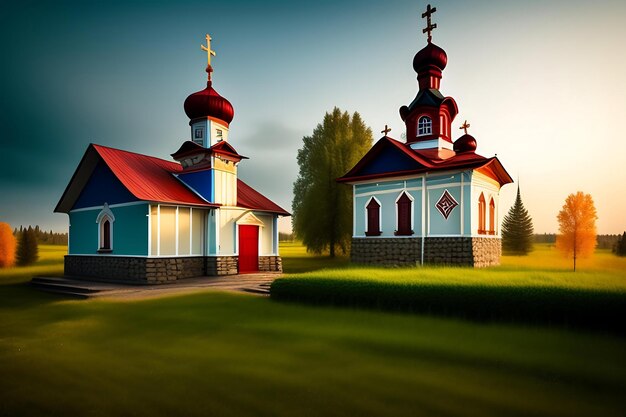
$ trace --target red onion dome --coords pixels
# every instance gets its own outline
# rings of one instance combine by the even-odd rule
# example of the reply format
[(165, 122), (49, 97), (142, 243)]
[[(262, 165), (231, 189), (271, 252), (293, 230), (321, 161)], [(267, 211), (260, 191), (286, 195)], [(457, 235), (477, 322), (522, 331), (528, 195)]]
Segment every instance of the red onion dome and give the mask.
[(477, 147), (477, 143), (476, 139), (472, 136), (468, 134), (464, 134), (454, 142), (453, 146), (453, 150), (457, 153), (470, 152), (475, 152)]
[(417, 52), (413, 60), (413, 69), (418, 73), (425, 68), (434, 66), (443, 71), (447, 64), (447, 54), (443, 49), (433, 43), (428, 43), (426, 47)]
[(184, 108), (185, 112), (190, 119), (212, 117), (224, 121), (227, 125), (231, 122), (234, 116), (234, 109), (231, 103), (213, 89), (211, 81), (208, 81), (206, 89), (194, 93), (188, 96), (184, 103)]

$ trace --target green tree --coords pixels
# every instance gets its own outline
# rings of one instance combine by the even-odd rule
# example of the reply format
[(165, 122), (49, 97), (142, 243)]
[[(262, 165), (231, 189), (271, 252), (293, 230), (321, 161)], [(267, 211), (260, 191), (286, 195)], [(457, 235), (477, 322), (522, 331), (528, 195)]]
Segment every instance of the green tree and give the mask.
[(32, 264), (37, 261), (38, 257), (38, 251), (37, 238), (35, 230), (29, 225), (28, 229), (24, 229), (20, 235), (17, 251), (17, 265), (24, 266)]
[(620, 237), (618, 234), (618, 239), (616, 243), (613, 251), (616, 255), (621, 256), (626, 256), (626, 230)]
[(323, 122), (317, 125), (312, 135), (303, 137), (303, 146), (298, 152), (299, 175), (294, 185), (294, 198), (292, 206), (293, 216), (292, 221), (295, 235), (301, 239), (309, 252), (320, 253), (327, 250), (333, 258), (337, 249), (344, 253), (348, 253), (352, 231), (352, 191), (350, 187), (336, 182), (335, 179), (343, 175), (356, 164), (371, 147), (373, 139), (372, 132), (364, 123), (360, 115), (356, 111), (352, 116), (336, 107), (331, 112), (325, 114)]
[(534, 229), (532, 219), (522, 203), (520, 189), (518, 184), (517, 195), (515, 202), (503, 220), (502, 229), (502, 241), (503, 251), (508, 254), (515, 255), (526, 255), (532, 250)]

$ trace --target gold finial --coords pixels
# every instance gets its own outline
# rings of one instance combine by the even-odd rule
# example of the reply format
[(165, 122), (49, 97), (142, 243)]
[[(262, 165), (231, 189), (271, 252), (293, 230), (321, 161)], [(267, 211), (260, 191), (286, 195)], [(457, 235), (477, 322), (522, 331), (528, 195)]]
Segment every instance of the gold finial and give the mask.
[(387, 134), (393, 129), (389, 128), (386, 124), (385, 127), (381, 132), (382, 133), (386, 136), (387, 136)]
[(465, 120), (464, 124), (459, 128), (462, 129), (463, 129), (465, 133), (466, 135), (467, 133), (467, 129), (471, 126), (468, 122), (467, 124), (467, 120)]
[(426, 10), (426, 12), (422, 13), (422, 18), (427, 18), (427, 27), (423, 29), (423, 33), (428, 33), (428, 43), (431, 43), (432, 37), (432, 33), (431, 33), (433, 29), (437, 28), (437, 24), (431, 24), (431, 15), (437, 10), (436, 7), (432, 8), (430, 4), (428, 4)]
[(207, 46), (201, 45), (201, 49), (207, 52), (207, 63), (208, 67), (211, 67), (211, 55), (216, 56), (215, 51), (211, 50), (211, 43), (212, 37), (208, 34), (206, 34), (206, 38)]

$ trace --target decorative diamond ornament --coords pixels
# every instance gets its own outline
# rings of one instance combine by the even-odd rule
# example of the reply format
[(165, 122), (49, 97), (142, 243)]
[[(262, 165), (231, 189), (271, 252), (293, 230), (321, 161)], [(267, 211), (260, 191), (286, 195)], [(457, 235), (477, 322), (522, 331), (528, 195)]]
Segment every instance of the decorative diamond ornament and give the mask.
[(458, 204), (457, 202), (446, 189), (436, 204), (436, 207), (443, 217), (447, 220), (449, 216), (454, 209)]

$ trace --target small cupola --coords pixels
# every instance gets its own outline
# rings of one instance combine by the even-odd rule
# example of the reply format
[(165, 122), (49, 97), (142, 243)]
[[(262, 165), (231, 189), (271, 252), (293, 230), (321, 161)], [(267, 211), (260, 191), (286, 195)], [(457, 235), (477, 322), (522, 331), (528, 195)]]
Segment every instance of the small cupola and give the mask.
[(471, 135), (467, 133), (467, 130), (470, 126), (466, 119), (464, 123), (460, 128), (464, 130), (464, 134), (455, 141), (453, 145), (453, 149), (455, 153), (474, 153), (477, 148), (477, 142), (475, 138)]
[(413, 68), (418, 75), (417, 77), (420, 90), (429, 89), (435, 89), (439, 90), (440, 86), (440, 81), (442, 77), (442, 72), (445, 68), (447, 64), (447, 54), (443, 49), (433, 43), (429, 42), (426, 47), (417, 52), (413, 60)]

